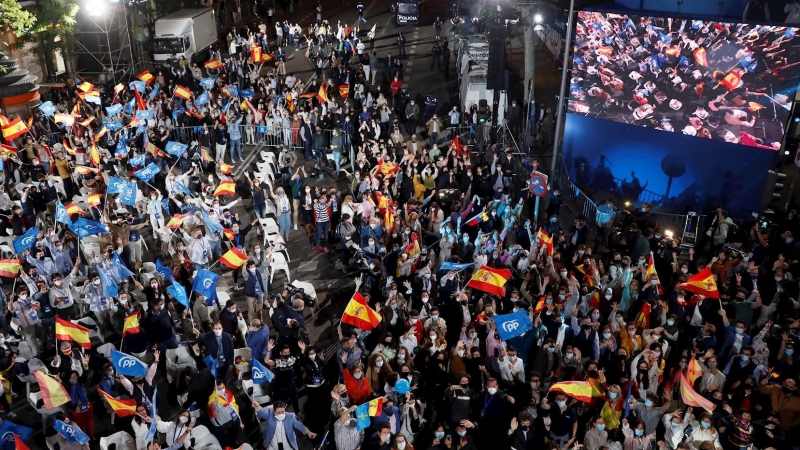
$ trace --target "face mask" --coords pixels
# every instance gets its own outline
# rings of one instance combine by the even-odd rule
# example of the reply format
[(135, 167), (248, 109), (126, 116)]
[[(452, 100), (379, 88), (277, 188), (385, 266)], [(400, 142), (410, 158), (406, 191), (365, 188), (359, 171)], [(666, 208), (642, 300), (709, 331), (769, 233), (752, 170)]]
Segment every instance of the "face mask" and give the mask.
[(429, 338), (433, 341), (435, 341), (437, 336), (438, 335), (429, 335)]
[(791, 244), (793, 242), (793, 238), (791, 238), (787, 237), (786, 239), (785, 237), (785, 241), (787, 244)]
[(189, 418), (185, 416), (180, 416), (179, 421), (183, 424), (187, 423), (189, 420)]
[(605, 426), (604, 424), (603, 424), (598, 424), (597, 426), (597, 430), (602, 432), (603, 430), (604, 432)]
[(316, 354), (309, 354), (309, 359), (312, 361), (314, 361), (316, 357)]
[(404, 450), (406, 446), (406, 442), (397, 442), (396, 445), (397, 449), (400, 450)]
[(463, 358), (465, 354), (465, 351), (464, 350), (460, 350), (457, 352), (458, 356)]
[(441, 440), (442, 439), (444, 438), (445, 434), (444, 432), (436, 432), (435, 435), (436, 438)]
[(574, 356), (574, 354), (572, 353), (566, 353), (567, 360), (568, 359), (572, 359)]
[(487, 392), (491, 395), (492, 395), (496, 394), (497, 390), (497, 388), (491, 387), (489, 388), (487, 388)]
[(736, 328), (735, 330), (736, 334), (741, 335), (743, 335), (745, 330), (740, 328)]
[(552, 298), (548, 298), (547, 300), (546, 298), (546, 304), (551, 305), (552, 305), (553, 301)]
[(364, 373), (357, 373), (352, 376), (357, 380), (362, 378), (363, 374)]
[(683, 274), (687, 274), (688, 272), (688, 268), (682, 268), (680, 269)]
[(281, 421), (283, 421), (285, 418), (285, 413), (281, 414), (279, 414), (275, 415), (276, 420)]
[(775, 277), (774, 280), (779, 283), (780, 282), (782, 281), (782, 277)]
[(221, 337), (222, 335), (223, 330), (219, 330), (215, 329), (213, 331), (216, 337)]
[(793, 354), (793, 349), (785, 349), (784, 353), (788, 356), (794, 355)]
[(603, 338), (606, 339), (610, 339), (612, 335), (610, 334), (612, 333), (604, 332), (603, 334)]
[(717, 365), (716, 363), (709, 363), (707, 364), (709, 369), (716, 369)]
[[(595, 321), (599, 319), (600, 315), (596, 313), (595, 313), (591, 316), (594, 321), (595, 319)], [(607, 298), (609, 298), (612, 296), (607, 294)]]
[(711, 424), (707, 422), (701, 422), (701, 425), (702, 427), (707, 429), (711, 427)]
[(750, 357), (749, 355), (742, 355), (741, 358), (742, 361), (747, 362), (749, 361)]
[(644, 432), (644, 430), (637, 429), (635, 430), (635, 434), (638, 438), (639, 437), (643, 436)]
[(431, 315), (431, 320), (434, 321), (438, 321), (438, 315)]
[(559, 298), (561, 301), (565, 300), (566, 296), (563, 294), (559, 294)]
[(404, 360), (406, 357), (406, 355), (404, 354), (398, 354), (397, 357), (399, 360)]
[(562, 278), (566, 278), (567, 276), (567, 272), (560, 272), (561, 279)]
[(681, 427), (680, 423), (676, 423), (672, 422), (671, 425), (671, 426), (673, 429), (677, 429)]
[(566, 405), (566, 401), (557, 401), (556, 403), (559, 408), (564, 408)]
[(615, 320), (617, 323), (621, 323), (622, 321), (622, 317), (615, 317)]
[(554, 353), (556, 350), (556, 348), (554, 347), (548, 347), (547, 350), (549, 353)]
[(612, 400), (617, 398), (617, 394), (613, 392), (609, 392), (609, 398), (612, 399)]
[(685, 369), (687, 366), (687, 364), (683, 362), (681, 362), (680, 361), (679, 366), (681, 369)]
[(652, 280), (650, 281), (651, 285), (656, 286), (658, 284), (658, 280)]
[(457, 433), (460, 437), (464, 437), (466, 434), (466, 430), (462, 431), (458, 431)]
[(225, 394), (225, 389), (217, 389), (216, 392), (218, 396), (224, 396)]
[(428, 303), (429, 299), (428, 297), (422, 297), (422, 299), (421, 299), (423, 303)]
[(53, 283), (57, 286), (61, 286), (63, 282), (62, 280), (53, 281), (55, 282)]
[(378, 362), (377, 360), (375, 364), (377, 368), (378, 366), (379, 368), (383, 366), (384, 362), (383, 360), (378, 360)]
[(674, 325), (674, 320), (668, 320), (667, 323), (667, 325), (671, 327), (672, 326)]
[(470, 333), (469, 337), (471, 338), (469, 339), (474, 339), (478, 336), (477, 335), (476, 333)]
[(648, 407), (648, 408), (653, 406), (653, 402), (652, 401), (648, 399), (649, 400), (645, 400), (645, 406)]
[(97, 279), (99, 280), (95, 280), (94, 279), (93, 284), (97, 286), (101, 285), (101, 280)]

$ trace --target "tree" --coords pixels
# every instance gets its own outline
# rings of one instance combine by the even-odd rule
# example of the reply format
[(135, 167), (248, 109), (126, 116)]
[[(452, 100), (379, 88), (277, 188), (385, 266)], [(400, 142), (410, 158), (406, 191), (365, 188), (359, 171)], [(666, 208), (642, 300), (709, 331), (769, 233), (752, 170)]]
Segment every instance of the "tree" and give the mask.
[(6, 32), (10, 32), (16, 37), (22, 35), (36, 23), (37, 18), (31, 12), (24, 10), (16, 0), (0, 0), (0, 31)]
[(17, 46), (22, 46), (28, 43), (37, 44), (37, 52), (40, 60), (46, 65), (48, 73), (54, 74), (53, 55), (59, 49), (66, 60), (72, 50), (76, 39), (77, 26), (76, 15), (80, 6), (67, 0), (37, 0), (35, 5), (31, 9), (37, 19), (34, 25), (19, 35)]

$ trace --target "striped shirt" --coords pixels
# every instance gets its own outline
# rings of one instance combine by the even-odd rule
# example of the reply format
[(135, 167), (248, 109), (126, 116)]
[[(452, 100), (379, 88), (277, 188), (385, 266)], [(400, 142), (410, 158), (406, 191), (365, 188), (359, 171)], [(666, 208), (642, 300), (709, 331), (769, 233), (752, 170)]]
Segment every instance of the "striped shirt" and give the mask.
[(354, 450), (360, 446), (363, 438), (362, 432), (357, 430), (356, 426), (350, 427), (342, 424), (340, 420), (336, 420), (334, 423), (334, 436), (337, 450)]
[(324, 223), (330, 221), (330, 217), (329, 210), (327, 204), (321, 203), (319, 202), (314, 205), (315, 219), (317, 223)]

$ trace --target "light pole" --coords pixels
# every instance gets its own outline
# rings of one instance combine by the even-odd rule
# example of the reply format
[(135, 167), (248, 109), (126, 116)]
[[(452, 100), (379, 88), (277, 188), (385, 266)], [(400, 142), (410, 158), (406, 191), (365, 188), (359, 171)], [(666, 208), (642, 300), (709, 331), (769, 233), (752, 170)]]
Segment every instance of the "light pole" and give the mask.
[(567, 82), (570, 52), (572, 45), (572, 32), (574, 21), (574, 6), (575, 0), (570, 0), (570, 5), (567, 23), (566, 36), (562, 66), (562, 73), (558, 107), (557, 112), (556, 130), (554, 138), (550, 171), (551, 177), (555, 174), (560, 141), (563, 136), (563, 128), (566, 111), (565, 110), (567, 103)]
[[(122, 77), (131, 70), (134, 62), (131, 44), (131, 35), (124, 0), (86, 0), (81, 9), (88, 20), (94, 27), (96, 31), (82, 31), (83, 36), (93, 36), (85, 43), (78, 40), (77, 44), (82, 49), (82, 53), (90, 55), (102, 68), (101, 74), (108, 73), (116, 86), (118, 79), (118, 72), (123, 72)], [(97, 44), (97, 49), (90, 50), (86, 45), (92, 41)]]

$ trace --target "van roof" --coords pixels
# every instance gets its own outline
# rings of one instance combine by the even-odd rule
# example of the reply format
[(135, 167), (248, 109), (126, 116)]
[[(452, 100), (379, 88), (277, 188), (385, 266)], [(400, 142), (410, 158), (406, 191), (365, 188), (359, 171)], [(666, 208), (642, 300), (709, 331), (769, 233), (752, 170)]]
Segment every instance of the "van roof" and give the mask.
[(182, 19), (193, 18), (203, 14), (209, 11), (213, 11), (213, 8), (193, 8), (189, 9), (182, 9), (175, 12), (162, 17), (157, 20), (161, 20), (168, 19), (166, 20), (177, 19)]

